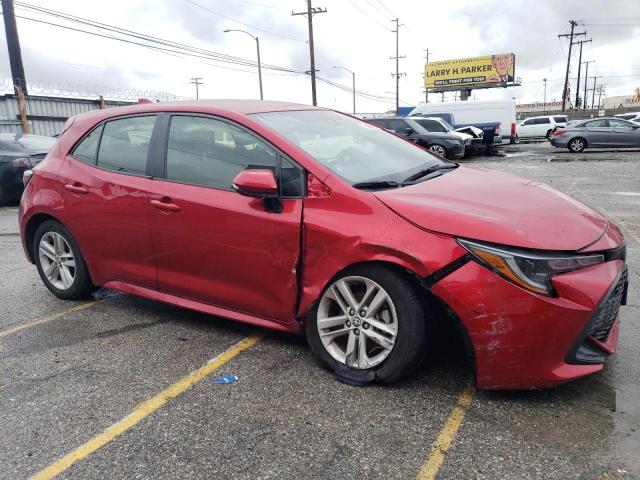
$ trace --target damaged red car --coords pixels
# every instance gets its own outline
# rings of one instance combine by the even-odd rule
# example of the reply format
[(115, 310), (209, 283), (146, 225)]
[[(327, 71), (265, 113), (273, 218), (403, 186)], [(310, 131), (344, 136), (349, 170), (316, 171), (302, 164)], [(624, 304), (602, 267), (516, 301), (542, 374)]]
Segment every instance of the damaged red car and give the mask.
[(26, 256), (36, 266), (45, 285), (61, 299), (78, 299), (104, 287), (276, 330), (305, 333), (314, 355), (344, 382), (394, 382), (411, 373), (429, 351), (438, 324), (457, 324), (471, 357), (478, 389), (513, 389), (547, 387), (599, 371), (616, 346), (619, 326), (618, 311), (626, 296), (625, 244), (621, 231), (600, 213), (545, 185), (503, 173), (463, 166), (435, 157), (422, 148), (366, 122), (330, 110), (287, 103), (227, 100), (168, 104), (146, 104), (89, 112), (69, 119), (59, 139), (44, 161), (25, 175), (26, 188), (20, 204), (20, 230)]

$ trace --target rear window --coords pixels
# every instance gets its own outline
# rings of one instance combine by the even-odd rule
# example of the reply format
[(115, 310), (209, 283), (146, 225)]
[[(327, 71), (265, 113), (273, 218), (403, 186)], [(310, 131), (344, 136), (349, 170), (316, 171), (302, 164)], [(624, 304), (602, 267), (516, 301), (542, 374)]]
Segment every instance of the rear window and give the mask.
[(596, 127), (608, 127), (608, 123), (607, 120), (603, 119), (597, 119), (599, 120), (595, 120), (587, 122), (582, 126), (593, 128)]
[(141, 116), (125, 118), (106, 122), (103, 128), (97, 159), (97, 166), (111, 171), (144, 175), (146, 171), (147, 156), (156, 116)]

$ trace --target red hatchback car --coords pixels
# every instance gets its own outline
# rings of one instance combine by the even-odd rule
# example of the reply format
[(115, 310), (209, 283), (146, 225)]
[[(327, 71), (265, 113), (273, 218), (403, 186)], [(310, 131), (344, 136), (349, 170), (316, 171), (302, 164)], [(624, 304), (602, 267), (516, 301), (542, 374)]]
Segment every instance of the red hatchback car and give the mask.
[(544, 185), (513, 176), (443, 161), (409, 142), (368, 123), (334, 111), (289, 103), (228, 100), (169, 104), (148, 104), (90, 112), (70, 119), (53, 150), (25, 179), (26, 189), (20, 204), (21, 237), (28, 259), (36, 265), (44, 283), (58, 298), (82, 298), (101, 286), (276, 330), (306, 333), (312, 352), (343, 381), (360, 384), (372, 381), (393, 382), (408, 374), (423, 358), (439, 322), (458, 324), (473, 362), (477, 387), (490, 389), (548, 387), (601, 370), (617, 343), (619, 306), (625, 301), (627, 279), (622, 231), (600, 213)]

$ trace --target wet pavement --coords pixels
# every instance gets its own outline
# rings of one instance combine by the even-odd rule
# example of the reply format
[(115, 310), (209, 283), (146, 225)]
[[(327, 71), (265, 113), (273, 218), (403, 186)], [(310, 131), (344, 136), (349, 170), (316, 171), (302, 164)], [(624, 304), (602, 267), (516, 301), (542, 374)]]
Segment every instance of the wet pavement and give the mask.
[[(360, 388), (342, 384), (318, 366), (302, 338), (263, 330), (115, 292), (99, 291), (95, 305), (55, 299), (41, 283), (35, 268), (25, 260), (17, 231), (17, 208), (0, 207), (0, 478), (28, 478), (98, 435), (151, 398), (250, 335), (261, 335), (261, 340), (156, 409), (94, 451), (82, 450), (80, 459), (59, 475), (65, 478), (415, 478), (451, 416), (457, 400), (471, 376), (459, 347), (442, 342), (418, 375), (397, 385)], [(585, 152), (574, 156), (543, 144), (522, 144), (504, 148), (504, 156), (474, 157), (466, 164), (511, 172), (544, 182), (601, 210), (621, 226), (627, 238), (630, 287), (627, 306), (621, 308), (622, 322), (618, 352), (608, 359), (604, 372), (550, 390), (515, 392), (475, 392), (456, 436), (442, 460), (437, 479), (640, 479), (640, 152), (616, 151)], [(236, 373), (239, 382), (227, 385), (214, 384), (215, 377)], [(8, 329), (27, 324), (26, 328), (3, 335)]]

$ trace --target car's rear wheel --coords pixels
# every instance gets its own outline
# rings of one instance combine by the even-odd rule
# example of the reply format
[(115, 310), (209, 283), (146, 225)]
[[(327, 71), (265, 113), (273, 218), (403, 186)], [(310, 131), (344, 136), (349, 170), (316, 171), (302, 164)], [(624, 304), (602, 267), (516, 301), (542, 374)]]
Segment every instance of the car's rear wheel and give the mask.
[(446, 149), (442, 146), (438, 144), (432, 144), (428, 146), (428, 151), (443, 158), (447, 158), (447, 154)]
[(34, 260), (41, 278), (49, 290), (60, 298), (71, 300), (84, 298), (97, 289), (91, 281), (86, 264), (76, 243), (67, 229), (57, 221), (47, 220), (40, 225), (36, 231), (32, 250)]
[(586, 147), (586, 142), (583, 138), (579, 137), (578, 137), (571, 139), (568, 143), (568, 148), (571, 152), (576, 153), (582, 152)]
[(387, 268), (377, 265), (367, 265), (351, 268), (334, 279), (324, 291), (312, 311), (307, 326), (307, 338), (313, 352), (320, 361), (337, 375), (338, 379), (353, 384), (364, 384), (376, 380), (383, 383), (395, 382), (413, 371), (425, 354), (428, 325), (424, 305), (415, 286), (404, 277)]
[(546, 139), (550, 139), (552, 132), (553, 134), (553, 129), (552, 131), (551, 129), (547, 131), (545, 137)]

